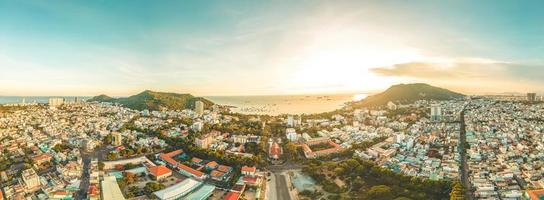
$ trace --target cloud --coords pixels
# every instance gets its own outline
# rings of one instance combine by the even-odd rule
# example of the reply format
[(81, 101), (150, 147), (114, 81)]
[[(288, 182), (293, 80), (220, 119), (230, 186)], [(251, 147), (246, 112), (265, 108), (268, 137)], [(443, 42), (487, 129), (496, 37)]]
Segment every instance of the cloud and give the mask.
[(476, 94), (489, 93), (530, 91), (542, 92), (541, 84), (544, 84), (544, 64), (538, 63), (523, 63), (494, 61), (482, 59), (458, 59), (451, 62), (413, 62), (397, 64), (392, 66), (372, 68), (370, 71), (376, 74), (387, 77), (401, 77), (409, 79), (414, 82), (425, 82), (455, 90), (461, 92)]
[(384, 67), (372, 68), (371, 71), (377, 74), (384, 76), (409, 77), (421, 79), (430, 79), (428, 80), (445, 79), (470, 80), (479, 79), (493, 80), (500, 79), (507, 81), (544, 81), (541, 77), (544, 77), (544, 64), (539, 64), (510, 63), (508, 62), (481, 62), (477, 61), (475, 62), (434, 63), (432, 62), (414, 62), (397, 64), (389, 67)]

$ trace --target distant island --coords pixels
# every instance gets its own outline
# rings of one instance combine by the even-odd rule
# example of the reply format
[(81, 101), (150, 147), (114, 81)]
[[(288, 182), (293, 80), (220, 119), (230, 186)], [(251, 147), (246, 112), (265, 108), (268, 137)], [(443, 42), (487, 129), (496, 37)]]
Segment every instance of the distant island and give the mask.
[(149, 90), (146, 90), (138, 94), (127, 97), (115, 98), (102, 94), (103, 95), (96, 96), (86, 101), (89, 102), (104, 102), (117, 103), (129, 108), (137, 110), (156, 110), (169, 109), (174, 110), (189, 109), (193, 109), (196, 101), (201, 101), (204, 103), (204, 107), (207, 108), (215, 104), (211, 101), (201, 97), (196, 97), (190, 94), (183, 94), (162, 92), (158, 92)]
[[(414, 83), (412, 84), (400, 84), (392, 86), (383, 92), (375, 95), (370, 96), (362, 100), (350, 103), (353, 107), (368, 107), (383, 106), (390, 102), (404, 104), (412, 103), (419, 100), (437, 100), (439, 101), (457, 99), (466, 97), (465, 95), (445, 89), (433, 86), (423, 83)], [(103, 95), (96, 96), (88, 100), (90, 102), (104, 102), (117, 103), (129, 108), (137, 110), (141, 110), (184, 109), (194, 109), (194, 103), (199, 100), (204, 102), (206, 108), (215, 104), (214, 102), (202, 97), (196, 97), (190, 94), (184, 94), (161, 92), (147, 90), (129, 97), (115, 98), (102, 94)]]
[(402, 84), (394, 85), (389, 88), (385, 91), (381, 93), (374, 95), (368, 97), (360, 101), (352, 103), (352, 105), (360, 107), (384, 106), (389, 102), (406, 104), (407, 103), (412, 103), (419, 100), (451, 100), (465, 97), (465, 95), (445, 89), (437, 87), (432, 86), (428, 84), (422, 83), (415, 83), (411, 84)]

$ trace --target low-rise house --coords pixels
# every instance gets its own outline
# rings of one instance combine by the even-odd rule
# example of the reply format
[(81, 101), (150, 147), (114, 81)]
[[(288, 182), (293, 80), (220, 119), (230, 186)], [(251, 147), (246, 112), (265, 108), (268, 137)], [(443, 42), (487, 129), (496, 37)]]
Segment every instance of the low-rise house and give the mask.
[(153, 178), (155, 180), (162, 180), (172, 175), (172, 171), (164, 165), (160, 165), (158, 166), (153, 166), (148, 168), (149, 175), (150, 174)]

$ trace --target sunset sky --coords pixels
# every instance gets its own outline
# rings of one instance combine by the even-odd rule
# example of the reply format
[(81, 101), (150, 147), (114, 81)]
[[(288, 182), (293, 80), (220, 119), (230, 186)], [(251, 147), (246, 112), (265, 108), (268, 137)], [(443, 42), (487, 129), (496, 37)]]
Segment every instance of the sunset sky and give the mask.
[(397, 83), (423, 82), (470, 94), (481, 93), (544, 91), (544, 1), (323, 1), (311, 0), (289, 1), (98, 1), (0, 1), (0, 95), (95, 95), (103, 93), (116, 96), (130, 95), (146, 89), (202, 95), (244, 95), (375, 92)]

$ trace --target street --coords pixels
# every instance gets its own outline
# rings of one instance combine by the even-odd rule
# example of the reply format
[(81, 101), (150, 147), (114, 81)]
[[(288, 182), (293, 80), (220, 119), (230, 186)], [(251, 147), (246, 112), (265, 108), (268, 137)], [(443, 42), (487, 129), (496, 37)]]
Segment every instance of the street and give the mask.
[(288, 183), (287, 183), (285, 175), (279, 172), (275, 172), (270, 176), (270, 180), (268, 183), (268, 188), (266, 198), (272, 200), (292, 200), (289, 192)]
[(471, 183), (470, 183), (468, 171), (469, 171), (468, 165), (466, 161), (466, 148), (467, 144), (466, 139), (466, 132), (465, 115), (466, 105), (461, 112), (460, 115), (460, 140), (459, 145), (461, 162), (461, 166), (460, 170), (461, 174), (461, 183), (464, 185), (466, 194), (465, 195), (469, 200), (473, 200), (474, 198), (471, 189)]
[(90, 167), (91, 155), (86, 153), (82, 153), (83, 168), (83, 172), (80, 184), (79, 192), (77, 193), (76, 194), (75, 199), (78, 200), (82, 200), (87, 199), (87, 194), (90, 183), (90, 179), (89, 181), (90, 175)]

